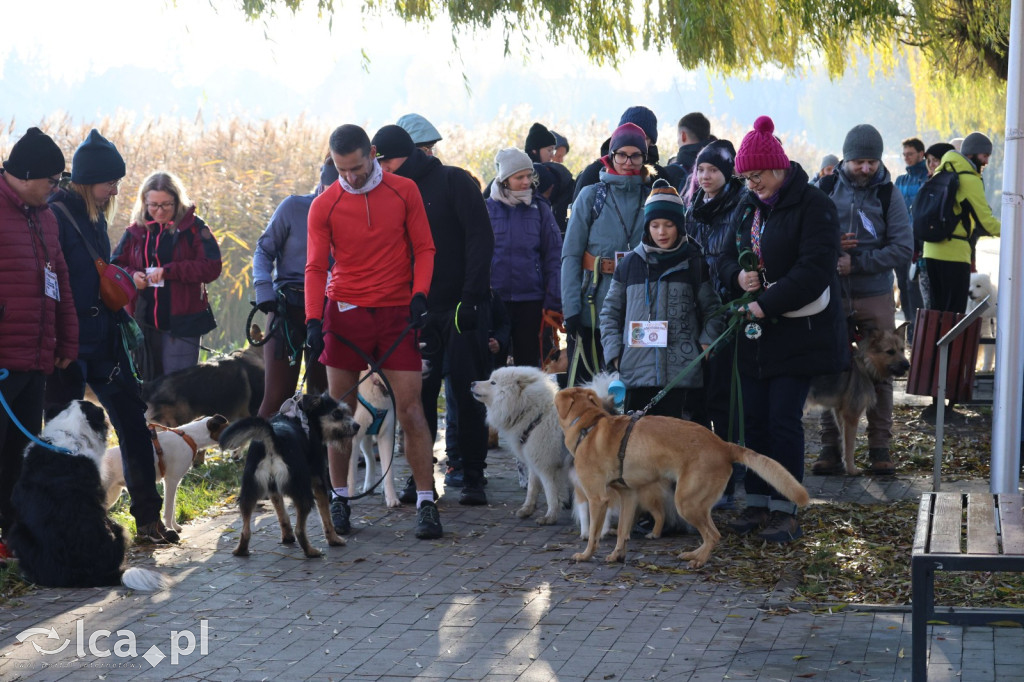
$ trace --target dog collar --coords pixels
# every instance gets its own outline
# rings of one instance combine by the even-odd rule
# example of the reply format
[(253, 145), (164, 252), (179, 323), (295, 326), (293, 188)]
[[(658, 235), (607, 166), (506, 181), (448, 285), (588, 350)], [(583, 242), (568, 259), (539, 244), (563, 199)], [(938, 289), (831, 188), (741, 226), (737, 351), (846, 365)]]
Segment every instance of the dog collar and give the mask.
[(519, 439), (520, 445), (525, 445), (532, 432), (540, 423), (545, 413), (542, 412), (536, 416), (533, 420), (527, 427)]

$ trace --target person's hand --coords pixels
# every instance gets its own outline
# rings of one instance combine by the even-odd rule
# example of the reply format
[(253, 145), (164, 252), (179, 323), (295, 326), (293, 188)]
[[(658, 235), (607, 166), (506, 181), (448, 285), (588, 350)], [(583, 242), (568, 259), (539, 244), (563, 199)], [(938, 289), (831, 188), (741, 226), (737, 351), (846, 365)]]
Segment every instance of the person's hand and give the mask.
[(494, 354), (498, 354), (500, 350), (500, 345), (498, 341), (494, 337), (488, 339), (488, 346), (490, 353)]
[(141, 290), (146, 288), (148, 285), (148, 281), (146, 273), (143, 271), (135, 271), (132, 276), (133, 281), (137, 289)]
[(736, 278), (740, 289), (746, 292), (753, 292), (759, 290), (762, 285), (761, 279), (759, 273), (756, 271), (741, 271)]
[(164, 280), (164, 267), (155, 267), (150, 270), (146, 275), (147, 279), (150, 284), (157, 284)]
[(476, 330), (479, 320), (479, 311), (477, 306), (464, 301), (459, 303), (456, 308), (454, 321), (456, 330), (460, 334)]
[(556, 310), (544, 309), (543, 312), (543, 319), (545, 323), (562, 333), (566, 333), (566, 329), (564, 325), (564, 319), (562, 313)]
[(582, 328), (580, 315), (576, 314), (564, 319), (564, 328), (567, 334), (571, 336), (578, 335), (581, 331)]
[(418, 292), (412, 298), (410, 305), (410, 322), (413, 329), (422, 329), (426, 323), (428, 308), (427, 299), (425, 294)]
[(856, 237), (856, 233), (850, 232), (852, 233), (843, 233), (841, 236), (841, 250), (848, 251), (858, 246), (858, 240)]
[(325, 346), (322, 328), (322, 321), (318, 319), (310, 319), (306, 325), (306, 347), (309, 351), (310, 357), (317, 360), (323, 354)]
[(850, 253), (844, 253), (839, 258), (837, 264), (837, 271), (839, 275), (844, 276), (849, 275), (851, 271), (852, 261)]
[(57, 369), (65, 369), (71, 364), (71, 359), (67, 358), (55, 358), (54, 364)]
[(277, 307), (277, 301), (274, 299), (269, 299), (271, 300), (264, 301), (257, 304), (257, 308), (262, 312), (266, 314), (269, 314), (276, 311)]
[(754, 301), (740, 308), (744, 311), (746, 317), (749, 319), (761, 319), (765, 316), (759, 304), (755, 301)]

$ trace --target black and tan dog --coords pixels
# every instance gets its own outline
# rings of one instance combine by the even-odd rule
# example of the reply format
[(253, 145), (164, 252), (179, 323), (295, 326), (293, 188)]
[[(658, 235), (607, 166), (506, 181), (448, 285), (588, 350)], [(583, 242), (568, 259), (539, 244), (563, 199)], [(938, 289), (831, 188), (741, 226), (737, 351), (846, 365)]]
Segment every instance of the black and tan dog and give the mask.
[[(147, 421), (167, 426), (181, 426), (206, 415), (221, 414), (231, 421), (256, 414), (263, 400), (265, 374), (262, 347), (249, 346), (221, 357), (165, 375), (143, 384), (143, 397), (147, 404)], [(251, 330), (252, 339), (262, 340), (262, 331), (254, 324)]]
[(576, 561), (588, 561), (595, 552), (609, 502), (618, 497), (621, 501), (617, 542), (607, 561), (623, 561), (637, 505), (638, 490), (662, 480), (676, 482), (675, 505), (680, 515), (700, 532), (702, 543), (696, 550), (679, 553), (678, 558), (689, 561), (692, 569), (704, 565), (721, 536), (711, 518), (712, 505), (720, 498), (731, 475), (733, 463), (744, 464), (794, 503), (803, 507), (809, 500), (806, 489), (777, 462), (746, 448), (723, 441), (709, 430), (697, 424), (670, 417), (614, 415), (607, 411), (593, 390), (582, 388), (568, 388), (556, 394), (555, 403), (566, 446), (573, 455), (579, 485), (588, 500), (590, 512), (590, 532), (586, 550), (571, 557)]
[[(851, 369), (838, 374), (819, 376), (812, 379), (807, 402), (832, 410), (840, 430), (845, 470), (848, 475), (857, 475), (861, 473), (854, 461), (855, 441), (860, 417), (877, 403), (875, 384), (906, 374), (910, 366), (905, 354), (904, 324), (894, 331), (884, 331), (876, 329), (864, 330), (862, 338), (856, 342), (852, 355)], [(820, 460), (814, 464), (813, 472), (817, 474), (829, 474), (842, 473), (833, 461)]]
[[(289, 545), (297, 540), (308, 558), (321, 557), (321, 552), (310, 545), (306, 532), (307, 517), (315, 504), (319, 512), (328, 544), (332, 546), (344, 546), (346, 541), (335, 532), (329, 509), (329, 476), (327, 470), (327, 446), (348, 447), (358, 428), (348, 405), (338, 403), (326, 394), (319, 396), (305, 395), (296, 401), (290, 399), (269, 421), (258, 417), (245, 418), (229, 426), (220, 437), (220, 446), (226, 449), (235, 449), (249, 443), (238, 501), (243, 523), (238, 546), (233, 552), (235, 556), (248, 556), (251, 533), (251, 519), (257, 501), (269, 497), (274, 507), (281, 529), (281, 542)], [(290, 497), (296, 510), (296, 519), (294, 532), (284, 506), (283, 495)]]

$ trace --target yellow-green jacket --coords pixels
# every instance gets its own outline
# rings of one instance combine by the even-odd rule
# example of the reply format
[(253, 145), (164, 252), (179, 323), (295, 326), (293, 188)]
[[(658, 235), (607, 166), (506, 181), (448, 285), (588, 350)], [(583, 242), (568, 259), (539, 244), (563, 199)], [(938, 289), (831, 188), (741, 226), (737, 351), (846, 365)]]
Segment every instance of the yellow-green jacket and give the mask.
[[(979, 225), (990, 236), (998, 236), (1000, 232), (1000, 224), (987, 202), (981, 175), (972, 162), (954, 149), (943, 155), (939, 169), (944, 168), (948, 162), (959, 174), (959, 186), (955, 200), (956, 204), (954, 210), (957, 215), (961, 213), (961, 204), (965, 199), (969, 202), (976, 216), (971, 229), (976, 231)], [(953, 237), (941, 242), (924, 242), (923, 258), (945, 261), (969, 263), (971, 259), (971, 243), (965, 239), (971, 235), (962, 221), (955, 229)]]

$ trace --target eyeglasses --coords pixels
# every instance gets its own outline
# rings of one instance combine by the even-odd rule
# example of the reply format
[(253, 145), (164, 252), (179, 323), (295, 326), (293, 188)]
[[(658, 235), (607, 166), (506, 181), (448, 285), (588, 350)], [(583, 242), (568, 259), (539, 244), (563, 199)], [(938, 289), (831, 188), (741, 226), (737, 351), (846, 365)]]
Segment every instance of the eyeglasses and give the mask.
[(642, 163), (644, 156), (640, 151), (632, 154), (627, 154), (623, 152), (615, 152), (613, 155), (613, 161), (620, 164), (624, 164), (628, 161), (634, 165), (638, 165)]
[(739, 175), (745, 182), (750, 184), (757, 185), (761, 182), (762, 173), (753, 173), (749, 175)]
[(164, 210), (173, 209), (175, 206), (175, 202), (166, 202), (164, 203), (149, 203), (145, 204), (146, 208), (151, 214), (159, 210), (161, 211)]
[(60, 177), (56, 178), (48, 177), (44, 179), (46, 179), (49, 184), (50, 189), (53, 190), (57, 188), (60, 182), (61, 178)]
[(109, 189), (114, 190), (118, 189), (123, 179), (114, 180), (103, 183), (102, 184), (106, 185)]

